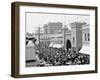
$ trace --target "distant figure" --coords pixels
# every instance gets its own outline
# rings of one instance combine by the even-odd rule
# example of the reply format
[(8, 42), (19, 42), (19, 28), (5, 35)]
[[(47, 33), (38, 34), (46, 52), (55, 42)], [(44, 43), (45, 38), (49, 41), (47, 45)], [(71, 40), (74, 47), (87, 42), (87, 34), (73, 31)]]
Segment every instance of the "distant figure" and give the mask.
[(68, 52), (69, 52), (70, 55), (71, 51), (71, 49), (70, 47)]

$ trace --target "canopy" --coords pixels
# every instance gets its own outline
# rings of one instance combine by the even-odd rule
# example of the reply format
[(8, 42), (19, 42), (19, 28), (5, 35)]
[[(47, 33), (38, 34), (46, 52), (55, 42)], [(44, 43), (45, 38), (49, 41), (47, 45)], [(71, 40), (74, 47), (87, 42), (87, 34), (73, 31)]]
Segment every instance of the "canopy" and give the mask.
[(32, 41), (28, 41), (27, 47), (31, 47), (35, 46), (33, 42)]
[(56, 48), (62, 48), (62, 45), (60, 44), (54, 44), (53, 47)]
[(49, 46), (49, 47), (53, 47), (54, 44), (52, 42)]
[(50, 47), (57, 48), (62, 48), (64, 46), (60, 44), (56, 44), (52, 43), (48, 46)]
[(82, 46), (81, 50), (79, 52), (81, 53), (90, 54), (90, 46)]

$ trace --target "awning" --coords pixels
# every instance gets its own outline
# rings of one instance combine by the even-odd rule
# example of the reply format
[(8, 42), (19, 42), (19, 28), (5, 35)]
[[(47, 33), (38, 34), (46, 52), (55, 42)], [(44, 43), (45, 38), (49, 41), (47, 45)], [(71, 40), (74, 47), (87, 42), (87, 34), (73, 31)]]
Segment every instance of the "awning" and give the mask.
[(53, 47), (56, 48), (62, 48), (62, 45), (60, 44), (54, 44)]
[(57, 48), (62, 48), (64, 46), (60, 44), (56, 44), (52, 43), (48, 46), (50, 47)]
[(54, 44), (52, 42), (49, 46), (49, 47), (53, 47)]
[(81, 50), (79, 52), (81, 53), (90, 54), (90, 46), (82, 46)]
[(32, 41), (28, 41), (28, 44), (25, 46), (30, 47), (31, 47), (35, 46), (33, 42)]

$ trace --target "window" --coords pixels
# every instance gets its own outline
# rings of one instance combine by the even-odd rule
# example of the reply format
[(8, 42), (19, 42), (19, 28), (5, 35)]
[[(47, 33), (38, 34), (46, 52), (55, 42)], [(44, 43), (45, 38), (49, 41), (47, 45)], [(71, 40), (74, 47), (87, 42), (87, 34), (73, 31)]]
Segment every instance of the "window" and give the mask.
[(88, 41), (90, 41), (90, 34), (88, 32)]
[(73, 36), (73, 44), (75, 42), (75, 38)]
[(85, 41), (87, 41), (86, 34), (85, 32)]

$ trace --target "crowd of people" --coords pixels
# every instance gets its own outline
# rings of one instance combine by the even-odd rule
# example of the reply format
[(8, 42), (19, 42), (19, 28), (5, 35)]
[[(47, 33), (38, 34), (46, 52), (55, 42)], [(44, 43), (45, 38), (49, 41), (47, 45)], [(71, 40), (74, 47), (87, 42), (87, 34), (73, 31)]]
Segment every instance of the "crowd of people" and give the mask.
[(49, 46), (48, 42), (47, 44), (45, 44), (42, 42), (38, 45), (39, 49), (39, 50), (35, 53), (38, 54), (39, 59), (45, 62), (44, 66), (48, 65), (51, 66), (67, 65), (76, 65), (89, 64), (90, 62), (90, 56), (88, 54), (80, 53), (76, 53), (73, 51), (68, 51), (61, 48), (57, 48), (49, 47)]

